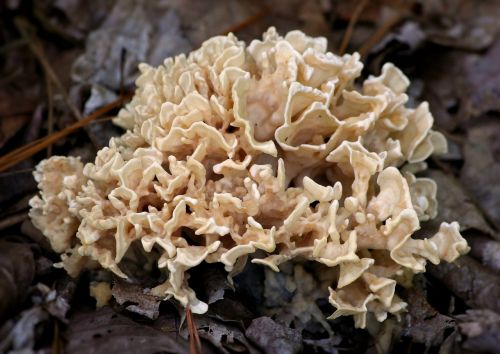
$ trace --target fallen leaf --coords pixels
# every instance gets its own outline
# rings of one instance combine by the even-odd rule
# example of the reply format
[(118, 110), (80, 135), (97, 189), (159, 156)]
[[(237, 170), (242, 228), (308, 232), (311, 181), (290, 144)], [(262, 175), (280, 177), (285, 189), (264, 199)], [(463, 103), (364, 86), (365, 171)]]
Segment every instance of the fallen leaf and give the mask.
[(290, 303), (293, 297), (296, 287), (293, 281), (293, 266), (290, 261), (280, 266), (280, 272), (275, 272), (268, 268), (265, 268), (264, 291), (264, 305), (267, 307), (280, 307)]
[(487, 0), (479, 2), (470, 2), (458, 0), (435, 0), (431, 1), (420, 1), (422, 18), (426, 23), (427, 34), (429, 41), (444, 46), (464, 49), (470, 51), (478, 51), (486, 49), (495, 39), (500, 29), (500, 26), (497, 20), (500, 10), (496, 1), (492, 0)]
[(241, 301), (240, 299), (225, 298), (210, 305), (207, 315), (221, 320), (225, 322), (237, 322), (241, 324), (246, 321), (252, 320), (255, 316)]
[(154, 319), (158, 318), (161, 299), (147, 293), (145, 293), (143, 287), (139, 285), (131, 284), (121, 280), (116, 280), (112, 289), (112, 294), (114, 298), (119, 304), (124, 306), (128, 311), (139, 314), (154, 320)]
[[(4, 337), (0, 339), (0, 352), (4, 353), (33, 353), (38, 341), (42, 339), (44, 330), (48, 330), (49, 324), (49, 315), (39, 306), (35, 306), (24, 311), (16, 317), (15, 321), (10, 321), (4, 324), (4, 326), (9, 326)], [(0, 328), (0, 332), (4, 332), (4, 330)]]
[(221, 35), (259, 11), (255, 1), (245, 0), (241, 1), (221, 0), (195, 1), (188, 4), (182, 0), (171, 0), (170, 5), (179, 15), (189, 41), (196, 47), (212, 36)]
[(487, 308), (496, 311), (500, 311), (500, 276), (469, 256), (462, 256), (452, 263), (442, 262), (438, 265), (428, 264), (427, 270), (431, 275), (442, 283), (469, 306), (473, 308)]
[(493, 271), (500, 272), (500, 242), (493, 240), (486, 236), (476, 232), (474, 233), (467, 233), (466, 236), (468, 242), (471, 248), (471, 255), (478, 259), (486, 266), (493, 270)]
[(336, 336), (334, 337), (319, 339), (304, 339), (303, 342), (304, 347), (304, 351), (308, 353), (318, 353), (335, 354), (339, 353), (339, 349), (336, 348), (340, 344), (341, 340), (340, 336)]
[[(88, 114), (97, 105), (110, 103), (116, 93), (125, 88), (132, 88), (138, 73), (138, 64), (144, 62), (156, 66), (162, 63), (164, 59), (190, 50), (191, 46), (181, 30), (178, 15), (164, 2), (153, 2), (142, 0), (127, 0), (116, 2), (100, 27), (91, 32), (87, 37), (85, 47), (85, 52), (74, 61), (71, 71), (71, 76), (75, 83), (72, 89), (74, 95), (84, 87), (91, 91), (90, 99), (84, 104), (84, 114)], [(110, 138), (116, 135), (116, 131), (102, 124), (92, 124), (88, 128), (101, 146), (106, 146)]]
[[(240, 325), (236, 323), (224, 321), (220, 321), (207, 316), (195, 316), (195, 322), (200, 338), (207, 340), (221, 352), (224, 353), (231, 353), (238, 352), (256, 354), (261, 352), (245, 337), (245, 333)], [(182, 334), (187, 335), (187, 329), (184, 329)]]
[(271, 316), (281, 323), (289, 326), (301, 331), (305, 330), (309, 327), (318, 327), (313, 331), (326, 337), (333, 337), (333, 332), (330, 325), (326, 320), (325, 314), (318, 306), (317, 301), (323, 301), (328, 298), (328, 286), (332, 284), (336, 279), (337, 275), (336, 270), (322, 265), (313, 263), (307, 264), (289, 262), (280, 266), (280, 272), (278, 273), (266, 268), (265, 273), (265, 302), (266, 308), (261, 311), (265, 315)]
[(34, 3), (34, 9), (35, 15), (45, 30), (55, 34), (68, 41), (79, 41), (83, 40), (89, 31), (98, 26), (113, 5), (115, 1), (83, 0), (49, 0)]
[(27, 297), (29, 288), (35, 274), (35, 264), (34, 257), (29, 245), (5, 241), (0, 241), (0, 319), (5, 319), (15, 311), (20, 303)]
[(476, 199), (482, 210), (500, 231), (500, 141), (498, 138), (500, 135), (500, 121), (496, 118), (492, 118), (469, 129), (466, 143), (464, 147), (464, 164), (460, 174), (460, 178), (464, 186)]
[(138, 72), (137, 65), (141, 62), (146, 62), (151, 65), (160, 65), (165, 58), (190, 50), (190, 46), (180, 29), (180, 23), (175, 12), (171, 11), (164, 3), (152, 3), (142, 0), (127, 0), (116, 3), (101, 26), (88, 35), (85, 53), (76, 60), (72, 68), (72, 78), (77, 83), (84, 83), (97, 84), (116, 91), (120, 89), (122, 82), (127, 87), (133, 84)]
[(500, 353), (500, 315), (493, 311), (485, 309), (479, 310), (467, 310), (465, 314), (457, 316), (460, 331), (466, 338), (462, 345), (464, 349), (476, 352), (493, 353)]
[(264, 299), (264, 289), (265, 271), (265, 267), (247, 261), (244, 271), (234, 277), (233, 280), (236, 291), (237, 294), (241, 296), (252, 309), (256, 309), (263, 305)]
[(450, 174), (447, 174), (439, 170), (432, 169), (425, 172), (426, 176), (432, 179), (436, 182), (437, 186), (438, 213), (436, 217), (425, 224), (426, 228), (430, 226), (437, 228), (443, 222), (459, 221), (460, 225), (460, 230), (476, 229), (493, 236), (496, 232), (488, 225), (480, 211), (470, 198), (469, 193), (457, 179)]
[(119, 354), (138, 353), (151, 354), (160, 352), (167, 353), (184, 354), (188, 352), (188, 344), (186, 340), (181, 338), (174, 333), (166, 333), (145, 324), (138, 323), (121, 314), (114, 312), (110, 307), (104, 307), (96, 311), (76, 313), (70, 320), (68, 328), (65, 334), (67, 340), (67, 344), (65, 352), (75, 354), (81, 354), (91, 353), (98, 354), (121, 353)]
[(63, 323), (67, 323), (66, 315), (70, 308), (70, 302), (76, 289), (76, 285), (73, 280), (68, 277), (59, 282), (63, 284), (57, 289), (52, 289), (42, 283), (37, 283), (32, 291), (31, 297), (32, 303), (39, 305), (45, 309), (47, 313), (56, 318)]
[(197, 294), (204, 294), (203, 301), (206, 301), (209, 305), (223, 299), (225, 294), (229, 291), (234, 292), (234, 287), (228, 278), (228, 276), (222, 264), (207, 264), (202, 268), (195, 268), (190, 271), (190, 280)]
[[(464, 95), (463, 88), (466, 84), (462, 71), (462, 64), (465, 58), (469, 54), (458, 50), (452, 50), (435, 46), (431, 46), (418, 56), (420, 65), (416, 66), (415, 77), (418, 77), (424, 84), (421, 99), (429, 102), (431, 111), (435, 120), (435, 125), (444, 131), (451, 132), (455, 131), (458, 127), (470, 118), (464, 108), (467, 97)], [(433, 55), (428, 55), (431, 50)]]
[(408, 312), (404, 316), (403, 335), (411, 337), (414, 342), (425, 344), (427, 347), (436, 346), (442, 343), (449, 329), (455, 328), (455, 324), (452, 318), (446, 316), (441, 314), (437, 311), (428, 303), (422, 290), (415, 287), (406, 292), (408, 295), (406, 299), (408, 304)]
[[(401, 27), (385, 36), (378, 44), (376, 44), (370, 52), (370, 62), (374, 61), (376, 62), (370, 64), (370, 68), (381, 68), (386, 59), (394, 55), (403, 56), (401, 55), (407, 56), (413, 53), (425, 42), (426, 36), (420, 25), (416, 22), (412, 21), (406, 21)], [(378, 60), (374, 59), (378, 56)]]
[(488, 112), (500, 112), (500, 69), (497, 64), (500, 60), (500, 40), (497, 40), (485, 54), (471, 54), (466, 57), (463, 63), (464, 89), (464, 96), (465, 110), (471, 115), (476, 117)]
[(247, 329), (245, 333), (247, 337), (255, 343), (267, 354), (285, 354), (300, 353), (302, 350), (302, 337), (300, 331), (286, 327), (273, 321), (270, 317), (260, 317), (253, 320), (251, 324)]

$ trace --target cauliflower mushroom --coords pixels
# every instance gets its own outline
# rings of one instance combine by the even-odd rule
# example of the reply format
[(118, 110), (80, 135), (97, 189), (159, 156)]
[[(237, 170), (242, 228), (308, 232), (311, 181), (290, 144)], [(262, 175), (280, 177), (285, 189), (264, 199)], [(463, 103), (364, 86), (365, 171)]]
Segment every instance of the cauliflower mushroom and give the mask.
[(108, 146), (98, 152), (95, 162), (84, 165), (74, 157), (53, 157), (40, 163), (35, 173), (41, 193), (31, 200), (31, 218), (61, 255), (61, 266), (74, 276), (84, 267), (99, 266), (123, 278), (129, 277), (121, 265), (135, 246), (156, 257), (157, 266), (165, 274), (165, 281), (152, 289), (150, 293), (166, 299), (172, 297), (196, 313), (204, 313), (208, 308), (188, 285), (188, 270), (203, 263), (222, 262), (230, 275), (241, 269), (248, 257), (260, 250), (266, 257), (251, 260), (279, 272), (279, 264), (298, 257), (338, 268), (338, 278), (330, 287), (330, 302), (336, 309), (332, 316), (353, 315), (357, 327), (365, 327), (368, 312), (381, 322), (390, 314), (399, 314), (407, 306), (395, 293), (395, 287), (402, 274), (424, 272), (426, 262), (452, 261), (469, 250), (467, 244), (458, 232), (458, 223), (442, 224), (438, 233), (425, 239), (411, 238), (422, 222), (436, 216), (436, 186), (433, 180), (417, 177), (411, 172), (425, 167), (423, 162), (430, 154), (446, 151), (446, 141), (441, 134), (432, 130), (433, 119), (426, 102), (414, 109), (406, 107), (409, 80), (393, 64), (385, 64), (379, 77), (369, 77), (361, 86), (355, 85), (363, 66), (357, 53), (340, 56), (328, 52), (325, 38), (312, 38), (299, 31), (290, 32), (282, 37), (271, 27), (263, 36), (247, 45), (232, 34), (211, 38), (190, 54), (167, 59), (158, 67), (141, 64), (135, 95), (113, 121), (126, 130), (122, 136), (111, 139)]

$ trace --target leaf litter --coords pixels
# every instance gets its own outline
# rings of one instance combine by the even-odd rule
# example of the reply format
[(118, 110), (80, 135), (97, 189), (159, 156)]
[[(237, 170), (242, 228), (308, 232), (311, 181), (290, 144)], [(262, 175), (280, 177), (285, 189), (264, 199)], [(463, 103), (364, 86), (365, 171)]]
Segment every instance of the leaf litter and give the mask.
[[(438, 127), (449, 135), (450, 154), (430, 162), (431, 170), (427, 173), (438, 183), (439, 220), (458, 220), (472, 247), (470, 255), (453, 264), (429, 266), (430, 273), (404, 291), (409, 307), (401, 322), (394, 322), (366, 331), (354, 330), (349, 320), (324, 321), (324, 314), (331, 310), (318, 291), (330, 275), (307, 264), (283, 265), (280, 274), (251, 265), (230, 284), (219, 269), (205, 265), (206, 274), (191, 274), (212, 308), (207, 315), (193, 317), (202, 341), (203, 352), (291, 353), (305, 351), (313, 353), (360, 352), (417, 352), (424, 346), (443, 353), (458, 350), (498, 352), (500, 281), (498, 275), (500, 252), (499, 160), (500, 104), (498, 65), (500, 50), (498, 18), (500, 7), (496, 1), (415, 1), (412, 6), (400, 7), (397, 1), (379, 0), (368, 3), (355, 25), (347, 51), (358, 50), (375, 36), (379, 40), (366, 50), (368, 73), (377, 74), (383, 61), (393, 61), (412, 78), (411, 101), (429, 100)], [(47, 56), (74, 105), (86, 114), (116, 99), (123, 92), (131, 89), (137, 73), (136, 64), (143, 61), (156, 65), (164, 58), (196, 47), (207, 37), (234, 29), (242, 39), (252, 38), (272, 24), (280, 30), (301, 29), (312, 35), (325, 35), (335, 50), (339, 46), (354, 9), (351, 2), (299, 1), (249, 1), (205, 2), (161, 1), (154, 4), (138, 0), (100, 2), (52, 0), (40, 3), (31, 8), (14, 1), (0, 8), (1, 24), (0, 68), (5, 75), (0, 79), (1, 95), (0, 153), (6, 153), (22, 144), (23, 137), (42, 137), (48, 130), (48, 104), (44, 87), (44, 73), (15, 29), (12, 13), (29, 19), (41, 42), (47, 45)], [(142, 352), (188, 352), (188, 334), (182, 311), (140, 292), (135, 284), (115, 282), (110, 306), (95, 311), (90, 297), (78, 293), (91, 278), (89, 273), (72, 282), (51, 266), (57, 260), (40, 237), (24, 222), (11, 217), (27, 210), (27, 205), (17, 202), (35, 190), (29, 171), (45, 154), (41, 152), (31, 161), (25, 161), (0, 178), (1, 221), (11, 218), (0, 232), (0, 318), (0, 352), (48, 350), (61, 339), (67, 353), (92, 352), (99, 353), (134, 352), (135, 343), (141, 343)], [(85, 134), (78, 133), (55, 144), (55, 151), (65, 155), (69, 150), (93, 156), (94, 148)], [(89, 125), (89, 134), (103, 146), (117, 131), (108, 121)], [(53, 96), (56, 103), (55, 128), (64, 128), (73, 121), (60, 93)], [(20, 234), (22, 242), (7, 239), (11, 234)], [(62, 61), (56, 61), (70, 51), (74, 52)], [(388, 23), (395, 14), (399, 21)], [(436, 224), (430, 223), (423, 228), (433, 228)], [(72, 69), (60, 63), (70, 62)]]

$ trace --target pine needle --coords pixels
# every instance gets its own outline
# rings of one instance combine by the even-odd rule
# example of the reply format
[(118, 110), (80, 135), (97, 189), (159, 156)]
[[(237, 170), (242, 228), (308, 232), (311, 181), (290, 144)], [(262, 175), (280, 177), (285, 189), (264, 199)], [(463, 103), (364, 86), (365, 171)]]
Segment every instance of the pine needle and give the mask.
[(128, 94), (102, 107), (86, 117), (79, 120), (70, 126), (58, 132), (46, 136), (46, 137), (36, 140), (1, 157), (0, 158), (0, 172), (4, 171), (13, 166), (30, 157), (49, 146), (59, 139), (68, 135), (85, 126), (97, 118), (99, 118), (113, 109), (121, 106), (123, 102), (130, 98), (133, 94)]
[(368, 1), (366, 0), (361, 0), (357, 5), (351, 17), (347, 28), (342, 40), (341, 44), (339, 48), (338, 53), (340, 55), (344, 54), (347, 48), (350, 41), (356, 24), (362, 12)]
[(201, 342), (198, 333), (196, 325), (191, 311), (189, 307), (190, 306), (186, 307), (186, 318), (189, 335), (189, 354), (202, 354), (201, 346)]

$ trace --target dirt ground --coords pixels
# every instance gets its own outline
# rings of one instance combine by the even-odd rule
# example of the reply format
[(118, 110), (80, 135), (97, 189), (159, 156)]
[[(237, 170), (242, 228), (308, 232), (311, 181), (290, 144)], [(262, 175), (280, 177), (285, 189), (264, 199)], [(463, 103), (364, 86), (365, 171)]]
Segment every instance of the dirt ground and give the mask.
[[(342, 0), (197, 0), (193, 1), (169, 0), (152, 2), (145, 0), (3, 0), (0, 7), (0, 353), (195, 353), (200, 350), (193, 343), (196, 327), (203, 353), (477, 353), (500, 353), (500, 1), (434, 0), (399, 1), (395, 0), (354, 1)], [(193, 317), (174, 303), (144, 296), (139, 285), (116, 281), (109, 306), (97, 309), (88, 289), (96, 275), (85, 271), (76, 280), (52, 265), (59, 260), (44, 237), (28, 219), (28, 201), (38, 190), (31, 173), (38, 162), (50, 155), (80, 155), (83, 161), (93, 161), (96, 152), (122, 131), (109, 121), (133, 92), (138, 62), (158, 65), (167, 57), (191, 51), (211, 36), (233, 32), (241, 40), (257, 39), (271, 25), (281, 33), (296, 29), (328, 39), (330, 52), (339, 53), (359, 52), (365, 65), (363, 77), (379, 73), (384, 62), (394, 62), (410, 79), (410, 104), (428, 101), (435, 120), (435, 129), (447, 136), (449, 153), (430, 159), (426, 174), (438, 183), (439, 214), (436, 219), (423, 225), (424, 230), (435, 229), (440, 222), (457, 220), (472, 250), (453, 264), (428, 265), (426, 273), (415, 277), (413, 287), (398, 289), (398, 293), (409, 305), (399, 322), (395, 317), (365, 330), (355, 329), (351, 317), (328, 321), (329, 331), (312, 317), (304, 323), (291, 308), (294, 294), (287, 286), (298, 270), (286, 264), (278, 274), (251, 264), (229, 285), (222, 267), (207, 264), (191, 274), (191, 281), (211, 304), (208, 314)], [(309, 299), (327, 318), (333, 307), (313, 291)], [(314, 280), (315, 265), (302, 264), (300, 273)]]

